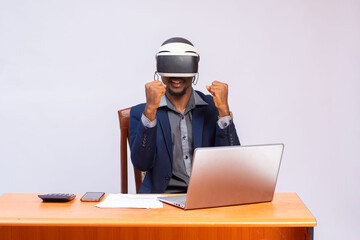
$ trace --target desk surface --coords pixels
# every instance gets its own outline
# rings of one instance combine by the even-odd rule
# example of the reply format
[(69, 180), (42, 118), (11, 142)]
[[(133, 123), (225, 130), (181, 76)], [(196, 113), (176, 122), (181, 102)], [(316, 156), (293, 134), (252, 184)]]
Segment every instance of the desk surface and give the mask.
[(259, 226), (268, 227), (312, 227), (316, 226), (316, 221), (314, 217), (299, 198), (296, 193), (276, 193), (272, 202), (205, 209), (191, 210), (185, 211), (181, 209), (165, 204), (163, 209), (101, 209), (93, 206), (97, 203), (89, 202), (81, 202), (80, 198), (82, 194), (77, 195), (76, 199), (67, 203), (44, 203), (34, 194), (8, 193), (0, 196), (0, 226), (86, 226), (129, 227), (133, 226), (140, 227), (166, 226), (173, 227), (179, 226), (228, 227), (240, 226), (245, 227)]

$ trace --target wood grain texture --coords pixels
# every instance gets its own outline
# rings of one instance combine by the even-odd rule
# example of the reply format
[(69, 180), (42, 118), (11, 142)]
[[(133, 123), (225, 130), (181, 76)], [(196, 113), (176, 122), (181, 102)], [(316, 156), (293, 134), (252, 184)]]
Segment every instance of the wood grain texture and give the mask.
[(0, 227), (0, 235), (2, 240), (45, 240), (60, 239), (93, 240), (104, 239), (108, 240), (123, 239), (145, 239), (149, 240), (168, 239), (174, 239), (199, 240), (204, 239), (209, 240), (222, 239), (230, 240), (235, 239), (254, 240), (258, 239), (295, 240), (302, 240), (306, 239), (306, 228), (302, 227), (285, 228), (257, 227), (240, 228), (226, 227), (206, 227), (202, 228), (190, 227), (161, 228), (141, 227), (118, 228), (114, 227)]

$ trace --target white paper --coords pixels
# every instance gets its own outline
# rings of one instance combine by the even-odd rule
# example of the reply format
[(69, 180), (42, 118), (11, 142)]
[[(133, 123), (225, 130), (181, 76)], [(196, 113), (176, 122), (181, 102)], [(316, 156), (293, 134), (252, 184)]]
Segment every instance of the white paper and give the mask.
[(161, 195), (152, 195), (130, 194), (109, 194), (102, 202), (94, 206), (101, 208), (144, 208), (148, 209), (153, 208), (161, 208), (163, 207), (163, 203), (156, 199)]

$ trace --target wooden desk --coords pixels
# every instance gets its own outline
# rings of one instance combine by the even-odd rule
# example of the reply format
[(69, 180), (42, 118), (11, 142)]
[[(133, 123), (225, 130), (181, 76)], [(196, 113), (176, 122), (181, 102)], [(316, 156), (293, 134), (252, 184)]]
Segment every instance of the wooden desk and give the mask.
[(294, 240), (312, 239), (314, 226), (316, 226), (316, 220), (295, 193), (276, 193), (272, 202), (255, 204), (185, 211), (181, 209), (164, 204), (164, 208), (160, 209), (101, 209), (94, 207), (95, 203), (80, 202), (81, 193), (76, 199), (67, 203), (44, 203), (34, 194), (5, 194), (0, 197), (0, 240), (17, 239), (24, 239), (28, 240), (37, 239), (74, 239), (78, 240), (87, 239), (199, 239), (290, 239)]

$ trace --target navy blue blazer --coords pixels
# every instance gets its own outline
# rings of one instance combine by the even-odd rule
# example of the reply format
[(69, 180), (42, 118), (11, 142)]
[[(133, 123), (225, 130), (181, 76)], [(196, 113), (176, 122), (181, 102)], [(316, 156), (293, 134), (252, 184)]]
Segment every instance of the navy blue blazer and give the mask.
[[(143, 125), (141, 121), (141, 117), (145, 107), (144, 103), (132, 107), (130, 112), (129, 133), (130, 140), (131, 158), (134, 167), (139, 170), (147, 172), (143, 182), (138, 193), (164, 193), (172, 175), (172, 145), (171, 130), (166, 107), (161, 107), (156, 111), (157, 122), (156, 126), (152, 128), (148, 128)], [(217, 123), (218, 119), (218, 111), (214, 104), (212, 95), (205, 95), (197, 90), (197, 92), (200, 96), (209, 105), (197, 106), (192, 111), (192, 123), (193, 141), (194, 149), (198, 147), (225, 146), (240, 145), (234, 124), (232, 123), (224, 129), (220, 128)]]

